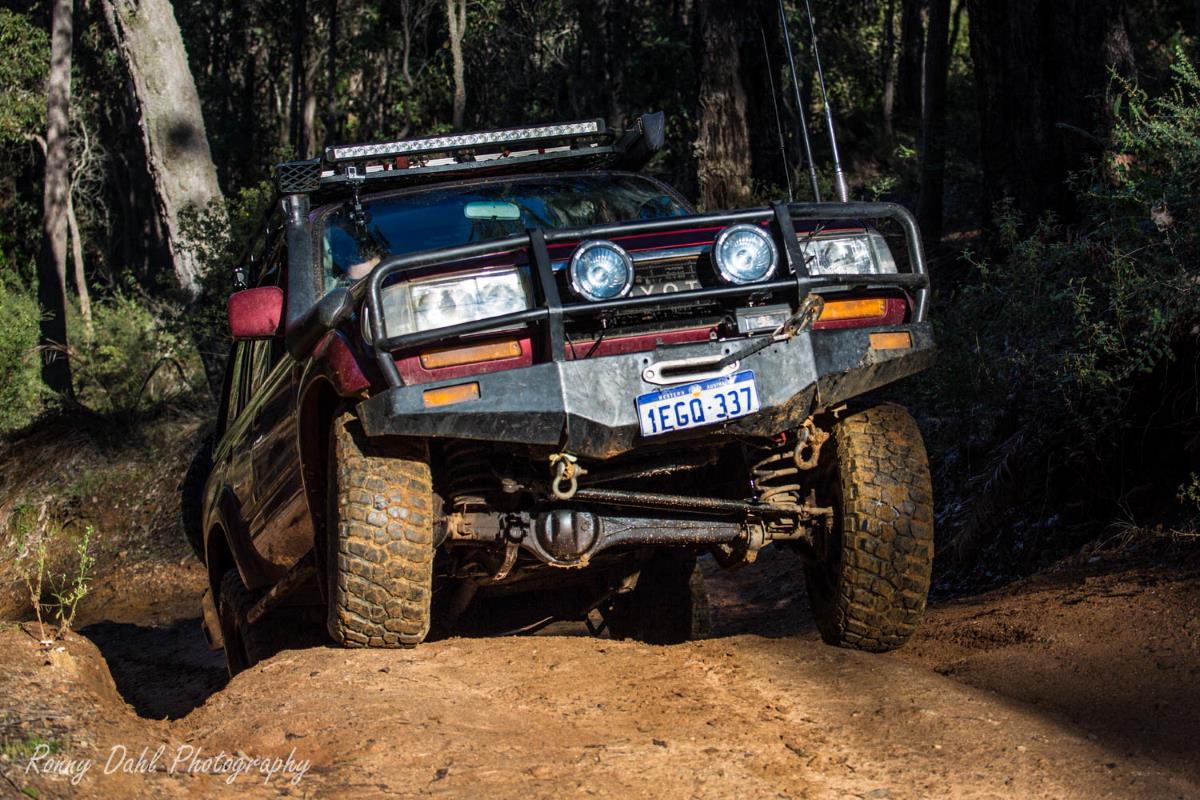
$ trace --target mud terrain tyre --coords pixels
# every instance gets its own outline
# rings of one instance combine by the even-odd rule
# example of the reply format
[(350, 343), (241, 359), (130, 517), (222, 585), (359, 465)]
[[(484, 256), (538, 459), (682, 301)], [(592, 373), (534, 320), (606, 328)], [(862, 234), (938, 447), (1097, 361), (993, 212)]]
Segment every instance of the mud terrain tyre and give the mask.
[(424, 640), (429, 631), (431, 619), (433, 544), (433, 493), (428, 444), (421, 440), (392, 439), (377, 440), (367, 437), (353, 413), (345, 413), (335, 418), (330, 435), (326, 559), (328, 598), (327, 629), (334, 640), (347, 647), (410, 647)]
[(258, 598), (245, 586), (237, 570), (232, 568), (223, 577), (217, 602), (218, 617), (229, 671), (231, 677), (284, 649), (288, 643), (288, 631), (278, 615), (268, 614), (254, 624), (248, 622), (248, 613)]
[(661, 550), (642, 566), (634, 591), (616, 596), (606, 619), (612, 639), (633, 639), (655, 645), (677, 644), (707, 637), (711, 628), (710, 607), (703, 577), (694, 555)]
[(933, 515), (931, 482), (925, 445), (915, 421), (903, 407), (885, 403), (839, 419), (833, 428), (831, 442), (835, 459), (827, 495), (836, 515), (831, 530), (817, 542), (819, 558), (805, 565), (808, 593), (818, 627), (826, 643), (871, 652), (884, 652), (900, 647), (914, 633), (923, 615), (930, 585), (933, 556)]

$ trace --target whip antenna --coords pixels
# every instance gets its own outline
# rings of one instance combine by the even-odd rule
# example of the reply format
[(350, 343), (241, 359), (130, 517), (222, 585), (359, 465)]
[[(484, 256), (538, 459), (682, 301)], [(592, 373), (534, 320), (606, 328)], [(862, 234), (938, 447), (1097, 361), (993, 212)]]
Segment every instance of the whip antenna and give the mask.
[(812, 41), (812, 47), (818, 79), (832, 152), (834, 172), (835, 188), (839, 201), (845, 203), (849, 201), (849, 194), (845, 176), (841, 163), (837, 142), (832, 111), (829, 101), (819, 53), (818, 40), (810, 0), (805, 0), (805, 5), (808, 17)]
[(780, 149), (785, 172), (785, 177), (787, 184), (789, 202), (795, 201), (792, 185), (791, 169), (787, 154), (774, 78), (774, 70), (771, 60), (764, 27), (760, 24), (760, 29), (764, 50), (764, 57), (767, 65), (768, 75)]
[(793, 88), (795, 96), (799, 132), (804, 152), (804, 158), (807, 163), (814, 200), (821, 203), (819, 183), (814, 161), (811, 143), (804, 111), (804, 105), (801, 95), (790, 36), (783, 0), (778, 0), (778, 6), (781, 26), (783, 30)]

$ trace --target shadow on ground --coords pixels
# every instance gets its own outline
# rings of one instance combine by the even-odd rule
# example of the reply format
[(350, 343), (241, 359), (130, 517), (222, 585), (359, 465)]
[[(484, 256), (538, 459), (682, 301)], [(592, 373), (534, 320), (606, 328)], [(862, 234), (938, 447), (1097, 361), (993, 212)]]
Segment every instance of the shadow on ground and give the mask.
[(127, 703), (143, 718), (174, 719), (184, 716), (226, 685), (228, 678), (223, 651), (209, 651), (201, 630), (199, 619), (186, 619), (162, 626), (142, 626), (128, 623), (100, 622), (82, 629), (80, 633), (90, 639), (103, 654), (118, 690)]

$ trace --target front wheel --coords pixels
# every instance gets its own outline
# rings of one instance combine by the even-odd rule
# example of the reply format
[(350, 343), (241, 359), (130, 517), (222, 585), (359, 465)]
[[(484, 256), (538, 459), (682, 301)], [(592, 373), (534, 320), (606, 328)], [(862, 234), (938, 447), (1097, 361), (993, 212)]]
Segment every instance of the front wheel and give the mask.
[(903, 645), (915, 631), (924, 613), (931, 579), (933, 555), (933, 513), (931, 480), (923, 438), (913, 418), (900, 406), (885, 403), (839, 419), (832, 431), (832, 447), (836, 460), (827, 493), (835, 514), (831, 525), (817, 536), (817, 557), (806, 566), (808, 594), (819, 630), (826, 643), (871, 652), (885, 652)]
[(328, 596), (327, 629), (334, 640), (347, 647), (399, 647), (416, 645), (428, 635), (431, 619), (433, 544), (433, 492), (428, 446), (423, 440), (375, 440), (366, 436), (356, 416), (346, 412), (335, 419), (330, 433), (326, 561)]

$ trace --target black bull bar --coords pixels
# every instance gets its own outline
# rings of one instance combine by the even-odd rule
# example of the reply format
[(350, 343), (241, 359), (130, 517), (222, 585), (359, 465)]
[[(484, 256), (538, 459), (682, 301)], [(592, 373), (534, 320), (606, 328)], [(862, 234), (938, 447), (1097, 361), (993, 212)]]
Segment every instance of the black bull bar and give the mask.
[[(533, 229), (524, 235), (394, 257), (381, 262), (366, 281), (365, 297), (371, 340), (380, 368), (390, 388), (360, 405), (360, 416), (368, 435), (392, 434), (481, 439), (563, 447), (582, 456), (607, 457), (632, 448), (637, 433), (626, 419), (616, 420), (611, 402), (632, 404), (629, 381), (655, 352), (572, 361), (565, 358), (565, 318), (767, 293), (787, 295), (795, 308), (815, 289), (834, 287), (899, 288), (915, 292), (913, 322), (899, 327), (912, 334), (912, 349), (891, 352), (871, 350), (864, 329), (822, 331), (775, 344), (754, 357), (767, 379), (761, 421), (738, 420), (733, 433), (767, 433), (766, 427), (800, 423), (815, 397), (833, 403), (917, 371), (933, 362), (933, 341), (926, 317), (929, 285), (918, 226), (908, 209), (889, 203), (777, 203), (767, 208), (554, 230)], [(693, 228), (768, 223), (789, 273), (779, 279), (755, 284), (718, 286), (667, 294), (630, 297), (594, 302), (563, 302), (553, 272), (547, 245), (651, 233), (671, 233)], [(425, 331), (386, 337), (381, 290), (390, 277), (436, 265), (525, 251), (534, 280), (536, 305), (521, 312)], [(434, 383), (406, 390), (392, 353), (521, 325), (544, 326), (545, 358), (531, 367), (476, 376), (487, 394), (460, 407), (423, 408), (421, 391), (443, 385)], [(904, 231), (908, 254), (908, 273), (810, 275), (794, 222), (892, 220)], [(674, 357), (711, 352), (717, 342), (671, 347)], [(631, 377), (613, 382), (617, 374)]]

